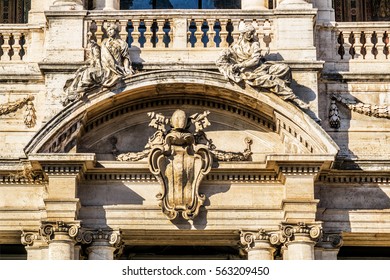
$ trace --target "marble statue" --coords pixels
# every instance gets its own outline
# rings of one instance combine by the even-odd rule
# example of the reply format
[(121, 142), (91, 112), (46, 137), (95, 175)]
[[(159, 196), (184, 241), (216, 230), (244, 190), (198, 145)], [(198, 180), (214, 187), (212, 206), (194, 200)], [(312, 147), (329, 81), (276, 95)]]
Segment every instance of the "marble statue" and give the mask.
[(62, 102), (64, 106), (73, 101), (80, 99), (84, 94), (86, 90), (96, 87), (109, 87), (113, 86), (124, 77), (133, 74), (134, 72), (131, 66), (131, 61), (128, 46), (126, 42), (119, 38), (119, 32), (117, 24), (112, 24), (107, 27), (107, 33), (108, 37), (102, 43), (101, 47), (93, 40), (89, 40), (90, 46), (89, 64), (81, 67), (77, 70), (73, 77), (66, 82), (64, 88), (65, 98)]
[(262, 89), (266, 89), (276, 94), (286, 101), (291, 101), (303, 109), (309, 106), (299, 99), (293, 92), (289, 86), (291, 82), (291, 71), (288, 65), (279, 62), (269, 61), (263, 62), (264, 58), (261, 54), (260, 44), (256, 35), (256, 30), (252, 24), (246, 24), (240, 35), (238, 41), (223, 52), (216, 62), (220, 72), (227, 78), (237, 83), (244, 81), (247, 84), (255, 88)]

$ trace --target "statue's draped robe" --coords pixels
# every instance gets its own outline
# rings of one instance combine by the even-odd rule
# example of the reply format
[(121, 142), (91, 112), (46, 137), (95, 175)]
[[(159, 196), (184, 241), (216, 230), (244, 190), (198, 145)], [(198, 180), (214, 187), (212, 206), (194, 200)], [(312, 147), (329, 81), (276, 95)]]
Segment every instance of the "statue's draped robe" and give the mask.
[[(221, 73), (222, 73), (228, 78), (236, 82), (244, 81), (251, 86), (266, 89), (278, 95), (285, 100), (291, 100), (296, 98), (289, 86), (291, 79), (291, 72), (289, 67), (285, 64), (277, 62), (262, 62), (261, 50), (259, 42), (255, 41), (245, 41), (244, 39), (240, 38), (238, 42), (223, 52), (221, 56), (217, 61), (217, 65)], [(241, 63), (242, 67), (241, 71), (237, 71), (234, 66)]]

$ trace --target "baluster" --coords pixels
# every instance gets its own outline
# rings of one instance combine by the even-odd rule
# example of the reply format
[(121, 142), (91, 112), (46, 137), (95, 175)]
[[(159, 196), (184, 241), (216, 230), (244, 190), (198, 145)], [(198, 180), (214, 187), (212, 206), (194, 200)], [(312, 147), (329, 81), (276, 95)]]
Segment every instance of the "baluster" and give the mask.
[(360, 36), (359, 42), (361, 46), (360, 47), (360, 53), (363, 59), (365, 59), (367, 54), (367, 50), (366, 46), (367, 40), (366, 35), (364, 31), (361, 31)]
[(103, 30), (103, 25), (104, 21), (102, 20), (96, 20), (96, 30), (95, 35), (97, 43), (100, 44), (102, 42), (104, 33)]
[(192, 33), (190, 29), (191, 23), (192, 23), (192, 19), (188, 18), (187, 21), (187, 47), (190, 48), (192, 47), (191, 38)]
[(349, 52), (350, 55), (352, 59), (355, 59), (356, 52), (355, 45), (356, 41), (354, 33), (351, 31), (349, 35), (348, 41), (350, 45)]
[(240, 31), (239, 29), (241, 20), (239, 19), (232, 19), (233, 28), (232, 35), (233, 39), (233, 43), (236, 43), (237, 42), (240, 35)]
[(88, 21), (87, 24), (87, 42), (90, 39), (92, 39), (94, 35), (94, 32), (92, 32), (93, 24), (96, 22), (94, 21)]
[(27, 56), (27, 45), (28, 47), (27, 40), (27, 34), (23, 33), (21, 35), (21, 40), (23, 40), (23, 45), (21, 42), (22, 54), (21, 52), (22, 56), (21, 54), (21, 60), (26, 60)]
[(21, 37), (21, 33), (13, 33), (14, 45), (12, 47), (14, 54), (13, 52), (12, 60), (14, 61), (18, 61), (22, 60), (20, 54), (21, 48), (20, 41)]
[(377, 32), (377, 52), (378, 50), (377, 58), (383, 60), (385, 58), (384, 55), (384, 51), (385, 45), (384, 43), (383, 32)]
[(120, 31), (119, 34), (120, 38), (124, 41), (127, 42), (128, 33), (127, 30), (128, 20), (119, 20)]
[(215, 38), (216, 33), (214, 29), (214, 27), (216, 20), (215, 18), (212, 18), (208, 20), (209, 31), (208, 32), (208, 40), (209, 38), (208, 47), (210, 48), (214, 48), (216, 47)]
[(194, 36), (195, 34), (196, 39), (195, 48), (200, 48), (204, 47), (204, 45), (202, 41), (203, 32), (201, 28), (202, 28), (203, 22), (203, 20), (201, 19), (195, 19), (196, 26), (196, 30)]
[(3, 53), (2, 57), (1, 58), (2, 61), (10, 61), (10, 58), (9, 53), (11, 48), (10, 43), (10, 34), (4, 34), (3, 32), (3, 38), (4, 44), (2, 45)]
[(141, 33), (140, 33), (139, 29), (140, 23), (140, 19), (132, 19), (132, 22), (134, 30), (133, 29), (132, 36), (133, 40), (132, 45), (132, 47), (135, 47), (140, 48), (140, 44), (139, 41)]
[(227, 41), (228, 33), (227, 28), (228, 20), (226, 19), (219, 19), (220, 25), (221, 26), (220, 37), (221, 41), (220, 46), (221, 48), (225, 48), (229, 46), (229, 45)]
[(149, 19), (145, 19), (144, 21), (146, 30), (145, 30), (144, 34), (145, 40), (144, 48), (153, 48), (152, 38), (153, 34), (152, 30), (151, 30), (153, 22), (153, 21)]
[(159, 48), (165, 48), (164, 39), (164, 37), (165, 33), (163, 29), (166, 21), (165, 19), (157, 19), (157, 27), (158, 29), (156, 34), (157, 36), (157, 42), (156, 47)]
[(352, 59), (351, 58), (350, 53), (349, 53), (351, 45), (350, 46), (349, 40), (350, 32), (343, 32), (343, 40), (344, 44), (343, 46), (345, 51), (344, 58), (346, 60)]
[(388, 59), (389, 53), (389, 36), (387, 32), (388, 31), (385, 31), (382, 37), (382, 41), (384, 45), (383, 46), (383, 54), (384, 54), (386, 59)]
[(378, 38), (378, 33), (377, 35), (376, 31), (373, 31), (372, 35), (371, 36), (371, 40), (370, 40), (372, 44), (372, 47), (371, 52), (373, 56), (374, 59), (377, 59), (377, 56), (379, 52), (378, 51), (377, 45), (379, 41)]

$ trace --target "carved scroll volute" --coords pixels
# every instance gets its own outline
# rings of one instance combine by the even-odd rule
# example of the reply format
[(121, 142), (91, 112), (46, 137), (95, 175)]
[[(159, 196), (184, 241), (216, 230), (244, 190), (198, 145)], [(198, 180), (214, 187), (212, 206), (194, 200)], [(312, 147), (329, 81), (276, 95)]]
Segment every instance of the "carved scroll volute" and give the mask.
[(151, 172), (155, 175), (162, 187), (161, 192), (156, 196), (160, 201), (160, 205), (164, 214), (171, 220), (176, 218), (179, 211), (186, 220), (192, 219), (198, 215), (199, 211), (205, 200), (205, 196), (198, 192), (200, 183), (205, 175), (210, 171), (212, 163), (212, 157), (206, 145), (200, 144), (196, 144), (193, 134), (187, 131), (188, 121), (184, 111), (178, 110), (172, 115), (171, 122), (172, 129), (165, 137), (163, 145), (152, 145), (152, 149), (149, 158), (149, 164)]

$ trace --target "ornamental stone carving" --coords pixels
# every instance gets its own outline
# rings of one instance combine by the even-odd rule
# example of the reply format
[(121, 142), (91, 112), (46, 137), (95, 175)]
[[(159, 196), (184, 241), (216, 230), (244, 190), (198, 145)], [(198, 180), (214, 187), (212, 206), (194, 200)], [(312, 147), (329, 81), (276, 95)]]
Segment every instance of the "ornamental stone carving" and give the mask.
[(121, 234), (120, 231), (106, 230), (101, 229), (95, 230), (81, 229), (75, 237), (75, 240), (83, 244), (90, 244), (98, 240), (105, 240), (111, 245), (115, 247), (119, 247), (121, 246), (123, 242), (121, 238)]
[(21, 238), (21, 243), (25, 246), (33, 246), (35, 240), (40, 240), (41, 238), (41, 237), (38, 232), (26, 232), (22, 231)]
[(74, 238), (78, 235), (80, 226), (77, 224), (69, 224), (62, 221), (52, 222), (45, 221), (47, 222), (42, 222), (42, 224), (40, 228), (40, 232), (39, 232), (43, 240), (47, 242), (49, 242), (54, 239), (56, 234), (65, 234), (69, 235), (70, 238)]
[(24, 113), (24, 122), (27, 127), (30, 128), (34, 127), (36, 123), (36, 113), (35, 108), (33, 103), (34, 97), (30, 95), (30, 96), (15, 101), (0, 105), (0, 116), (9, 114), (15, 112), (19, 109), (24, 108), (22, 107), (26, 106), (26, 109)]
[(265, 89), (277, 95), (285, 101), (290, 101), (302, 108), (308, 108), (308, 105), (302, 101), (295, 95), (290, 87), (291, 80), (292, 80), (290, 67), (286, 64), (272, 61), (266, 61), (261, 53), (260, 45), (255, 28), (252, 24), (248, 23), (241, 32), (239, 40), (226, 50), (224, 50), (216, 62), (220, 72), (227, 78), (237, 83), (244, 82), (256, 89)]
[(341, 121), (338, 108), (335, 100), (333, 99), (332, 98), (331, 103), (329, 110), (329, 124), (331, 128), (335, 128), (336, 129), (340, 128), (341, 122)]
[(176, 218), (179, 212), (187, 220), (195, 218), (198, 214), (200, 208), (203, 204), (206, 197), (198, 192), (199, 186), (204, 176), (210, 171), (212, 163), (212, 157), (207, 145), (200, 144), (195, 141), (194, 133), (189, 130), (191, 123), (199, 122), (195, 126), (198, 132), (210, 124), (207, 119), (205, 112), (202, 117), (189, 119), (184, 111), (177, 109), (169, 120), (171, 129), (168, 133), (164, 133), (165, 128), (163, 123), (167, 123), (167, 119), (156, 115), (153, 119), (151, 125), (159, 129), (154, 140), (151, 144), (151, 151), (149, 155), (149, 169), (154, 174), (161, 185), (161, 192), (156, 196), (160, 201), (160, 206), (164, 214), (171, 220)]
[(300, 234), (308, 236), (311, 240), (316, 242), (321, 239), (322, 233), (322, 229), (320, 226), (316, 225), (308, 225), (304, 223), (298, 223), (296, 224), (283, 224), (280, 226), (281, 230), (281, 232), (280, 230), (282, 240), (286, 240), (283, 242), (291, 242), (295, 240), (296, 236)]
[(93, 40), (89, 40), (90, 46), (89, 65), (86, 65), (79, 68), (71, 79), (67, 80), (63, 88), (65, 95), (62, 102), (64, 106), (65, 106), (71, 102), (81, 99), (85, 94), (86, 90), (98, 87), (104, 87), (108, 88), (113, 86), (119, 82), (123, 77), (134, 74), (131, 64), (131, 61), (128, 46), (128, 44), (119, 37), (119, 30), (117, 24), (109, 24), (107, 27), (107, 32), (108, 38), (105, 39), (100, 46)]
[(263, 229), (259, 229), (258, 231), (254, 231), (242, 230), (240, 234), (240, 243), (244, 246), (246, 250), (249, 250), (254, 247), (256, 242), (261, 241), (267, 241), (272, 245), (276, 245), (274, 246), (281, 244), (283, 240), (285, 241), (278, 232), (267, 232)]
[[(161, 184), (162, 190), (157, 196), (163, 213), (171, 220), (176, 218), (179, 213), (187, 220), (195, 218), (204, 202), (205, 198), (203, 194), (199, 194), (198, 189), (201, 182), (205, 175), (210, 171), (213, 159), (224, 161), (241, 161), (250, 160), (252, 139), (245, 138), (246, 148), (243, 153), (239, 152), (228, 152), (217, 150), (211, 139), (208, 139), (203, 130), (211, 125), (208, 119), (209, 111), (193, 114), (189, 118), (183, 110), (176, 110), (170, 118), (158, 113), (153, 112), (147, 113), (151, 120), (149, 125), (157, 130), (149, 139), (144, 151), (123, 153), (117, 156), (117, 160), (122, 161), (137, 161), (142, 159), (148, 157), (150, 170)], [(113, 150), (117, 151), (116, 146)]]

